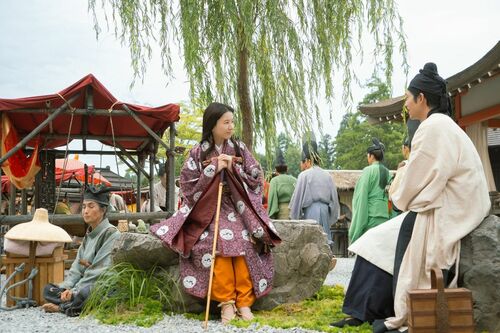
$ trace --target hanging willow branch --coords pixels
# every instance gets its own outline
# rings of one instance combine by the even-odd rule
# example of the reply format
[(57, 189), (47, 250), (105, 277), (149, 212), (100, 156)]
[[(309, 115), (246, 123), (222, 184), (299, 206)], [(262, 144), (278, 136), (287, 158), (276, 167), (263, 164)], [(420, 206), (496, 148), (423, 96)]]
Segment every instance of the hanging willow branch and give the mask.
[[(191, 96), (206, 103), (215, 99), (239, 107), (238, 128), (247, 146), (252, 147), (255, 138), (263, 138), (268, 153), (274, 150), (277, 125), (281, 124), (288, 131), (300, 132), (311, 125), (313, 119), (320, 119), (317, 103), (318, 95), (322, 94), (332, 103), (335, 91), (340, 91), (344, 104), (352, 103), (351, 84), (356, 78), (352, 62), (354, 52), (369, 55), (375, 71), (384, 70), (386, 82), (391, 85), (393, 49), (397, 46), (402, 57), (406, 59), (406, 48), (401, 19), (393, 0), (181, 0), (100, 0), (101, 7), (97, 7), (98, 0), (89, 0), (89, 10), (93, 14), (96, 34), (101, 31), (97, 15), (104, 11), (106, 24), (113, 24), (115, 35), (130, 49), (134, 80), (143, 78), (152, 55), (152, 45), (157, 42), (161, 51), (162, 67), (167, 78), (171, 79), (171, 56), (173, 52), (180, 52), (189, 79)], [(370, 36), (375, 46), (367, 50), (364, 44)], [(404, 59), (403, 67), (406, 73), (409, 67)], [(333, 82), (341, 82), (341, 87), (335, 87)]]

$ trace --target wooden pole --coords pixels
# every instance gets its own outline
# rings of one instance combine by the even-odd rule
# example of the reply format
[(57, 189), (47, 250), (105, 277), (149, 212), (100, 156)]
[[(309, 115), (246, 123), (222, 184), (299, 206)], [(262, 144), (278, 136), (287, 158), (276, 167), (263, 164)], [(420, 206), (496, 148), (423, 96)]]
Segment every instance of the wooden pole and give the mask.
[(175, 128), (175, 124), (171, 122), (169, 130), (169, 137), (170, 149), (166, 150), (168, 167), (167, 174), (167, 190), (168, 188), (167, 197), (168, 200), (167, 205), (167, 210), (172, 212), (175, 211), (175, 204), (176, 206), (175, 197), (175, 156), (174, 152), (175, 146), (175, 137), (176, 133)]
[(224, 169), (221, 173), (218, 191), (217, 204), (214, 231), (211, 262), (209, 282), (208, 287), (206, 308), (204, 325), (205, 331), (208, 327), (208, 319), (210, 306), (213, 278), (214, 267), (216, 258), (216, 251), (218, 235), (220, 213), (223, 188)]
[(27, 213), (27, 190), (25, 189), (24, 188), (21, 192), (21, 214), (26, 215)]
[[(137, 172), (137, 186), (136, 205), (136, 212), (140, 212), (141, 210), (141, 173), (139, 172)], [(139, 155), (139, 167), (142, 159)], [(150, 200), (152, 199), (151, 197)]]
[(150, 175), (143, 169), (145, 168), (141, 167), (140, 162), (135, 161), (135, 159), (131, 156), (129, 152), (125, 150), (122, 146), (117, 143), (116, 142), (116, 147), (119, 148), (120, 152), (124, 155), (127, 156), (134, 165), (138, 171), (140, 171), (149, 181)]
[(45, 128), (49, 123), (62, 112), (74, 101), (78, 98), (80, 94), (77, 94), (71, 98), (49, 116), (31, 132), (19, 142), (3, 156), (0, 159), (0, 165), (3, 165), (4, 162), (19, 150), (25, 146), (28, 142), (41, 132), (41, 130)]
[(9, 207), (8, 212), (9, 210), (9, 215), (16, 215), (16, 209), (15, 205), (17, 193), (17, 190), (14, 184), (11, 181), (10, 190), (9, 203)]
[(149, 187), (149, 191), (150, 199), (149, 204), (150, 208), (150, 212), (153, 212), (154, 210), (154, 201), (152, 200), (154, 193), (153, 195), (154, 177), (153, 179), (154, 173), (154, 162), (155, 154), (152, 152), (149, 157), (150, 170)]
[(137, 123), (141, 126), (159, 143), (168, 151), (169, 147), (154, 131), (137, 116), (133, 111), (129, 109), (127, 105), (123, 104), (123, 108), (132, 116)]

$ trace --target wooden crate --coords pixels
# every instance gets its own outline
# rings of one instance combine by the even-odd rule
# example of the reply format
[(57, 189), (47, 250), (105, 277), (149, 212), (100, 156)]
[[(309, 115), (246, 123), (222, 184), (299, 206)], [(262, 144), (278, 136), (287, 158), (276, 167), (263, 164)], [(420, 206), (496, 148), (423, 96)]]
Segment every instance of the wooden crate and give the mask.
[(442, 273), (439, 269), (439, 272), (433, 272), (433, 278), (438, 275), (437, 280), (439, 280), (439, 274), (441, 280), (433, 282), (432, 289), (426, 290), (419, 289), (408, 292), (407, 303), (408, 301), (408, 323), (409, 333), (445, 333), (473, 333), (475, 328), (474, 324), (472, 304), (472, 294), (470, 290), (463, 288), (447, 289), (443, 289)]
[[(38, 273), (33, 280), (33, 299), (40, 305), (44, 304), (43, 295), (43, 289), (47, 283), (61, 283), (64, 279), (64, 260), (68, 258), (63, 252), (63, 247), (58, 247), (53, 252), (51, 256), (41, 257), (35, 257), (35, 265), (38, 269)], [(6, 277), (10, 276), (15, 271), (15, 267), (24, 262), (26, 265), (24, 272), (16, 275), (14, 280), (13, 280), (8, 284), (10, 285), (25, 279), (30, 273), (28, 270), (29, 257), (11, 255), (8, 252), (6, 255), (2, 255), (2, 261), (6, 268)], [(27, 283), (19, 286), (10, 291), (10, 295), (18, 297), (27, 297), (28, 289)], [(14, 306), (15, 302), (9, 299), (7, 302), (7, 306)]]

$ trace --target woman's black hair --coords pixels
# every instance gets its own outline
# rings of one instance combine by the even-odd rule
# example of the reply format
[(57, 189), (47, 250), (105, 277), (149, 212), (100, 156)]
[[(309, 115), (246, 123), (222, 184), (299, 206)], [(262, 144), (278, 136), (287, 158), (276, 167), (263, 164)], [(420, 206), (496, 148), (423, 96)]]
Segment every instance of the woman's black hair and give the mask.
[[(234, 114), (234, 109), (227, 105), (220, 103), (216, 102), (212, 102), (205, 110), (203, 116), (203, 120), (202, 137), (200, 143), (207, 142), (209, 143), (209, 148), (201, 153), (200, 157), (203, 162), (209, 154), (215, 149), (215, 143), (213, 139), (212, 129), (216, 126), (217, 122), (225, 113), (230, 112)], [(240, 157), (242, 156), (240, 147), (232, 136), (230, 139), (234, 145), (234, 148), (236, 152), (236, 156)]]

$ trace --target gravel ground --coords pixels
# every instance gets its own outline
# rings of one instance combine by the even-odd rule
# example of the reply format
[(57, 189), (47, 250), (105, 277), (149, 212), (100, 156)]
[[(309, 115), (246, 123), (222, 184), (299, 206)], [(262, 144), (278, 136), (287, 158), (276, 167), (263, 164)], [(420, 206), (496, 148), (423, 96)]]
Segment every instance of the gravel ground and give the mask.
[[(202, 322), (185, 318), (184, 316), (178, 315), (167, 316), (155, 325), (149, 328), (145, 328), (129, 325), (112, 326), (100, 324), (95, 320), (87, 318), (83, 319), (75, 318), (71, 318), (59, 313), (51, 314), (45, 313), (38, 308), (31, 308), (11, 311), (0, 311), (0, 333), (63, 332), (90, 332), (94, 333), (101, 332), (179, 332), (187, 333), (196, 332), (219, 332), (224, 333), (235, 332), (251, 332), (270, 333), (293, 332), (298, 333), (315, 332), (298, 328), (288, 329), (279, 329), (268, 327), (264, 327), (258, 328), (254, 326), (244, 329), (231, 326), (223, 326), (217, 321), (209, 321), (209, 330), (205, 331), (202, 327)], [(328, 275), (325, 281), (325, 285), (334, 285), (339, 284), (347, 288), (354, 263), (354, 258), (338, 258), (336, 267)], [(2, 274), (2, 285), (5, 278)]]

